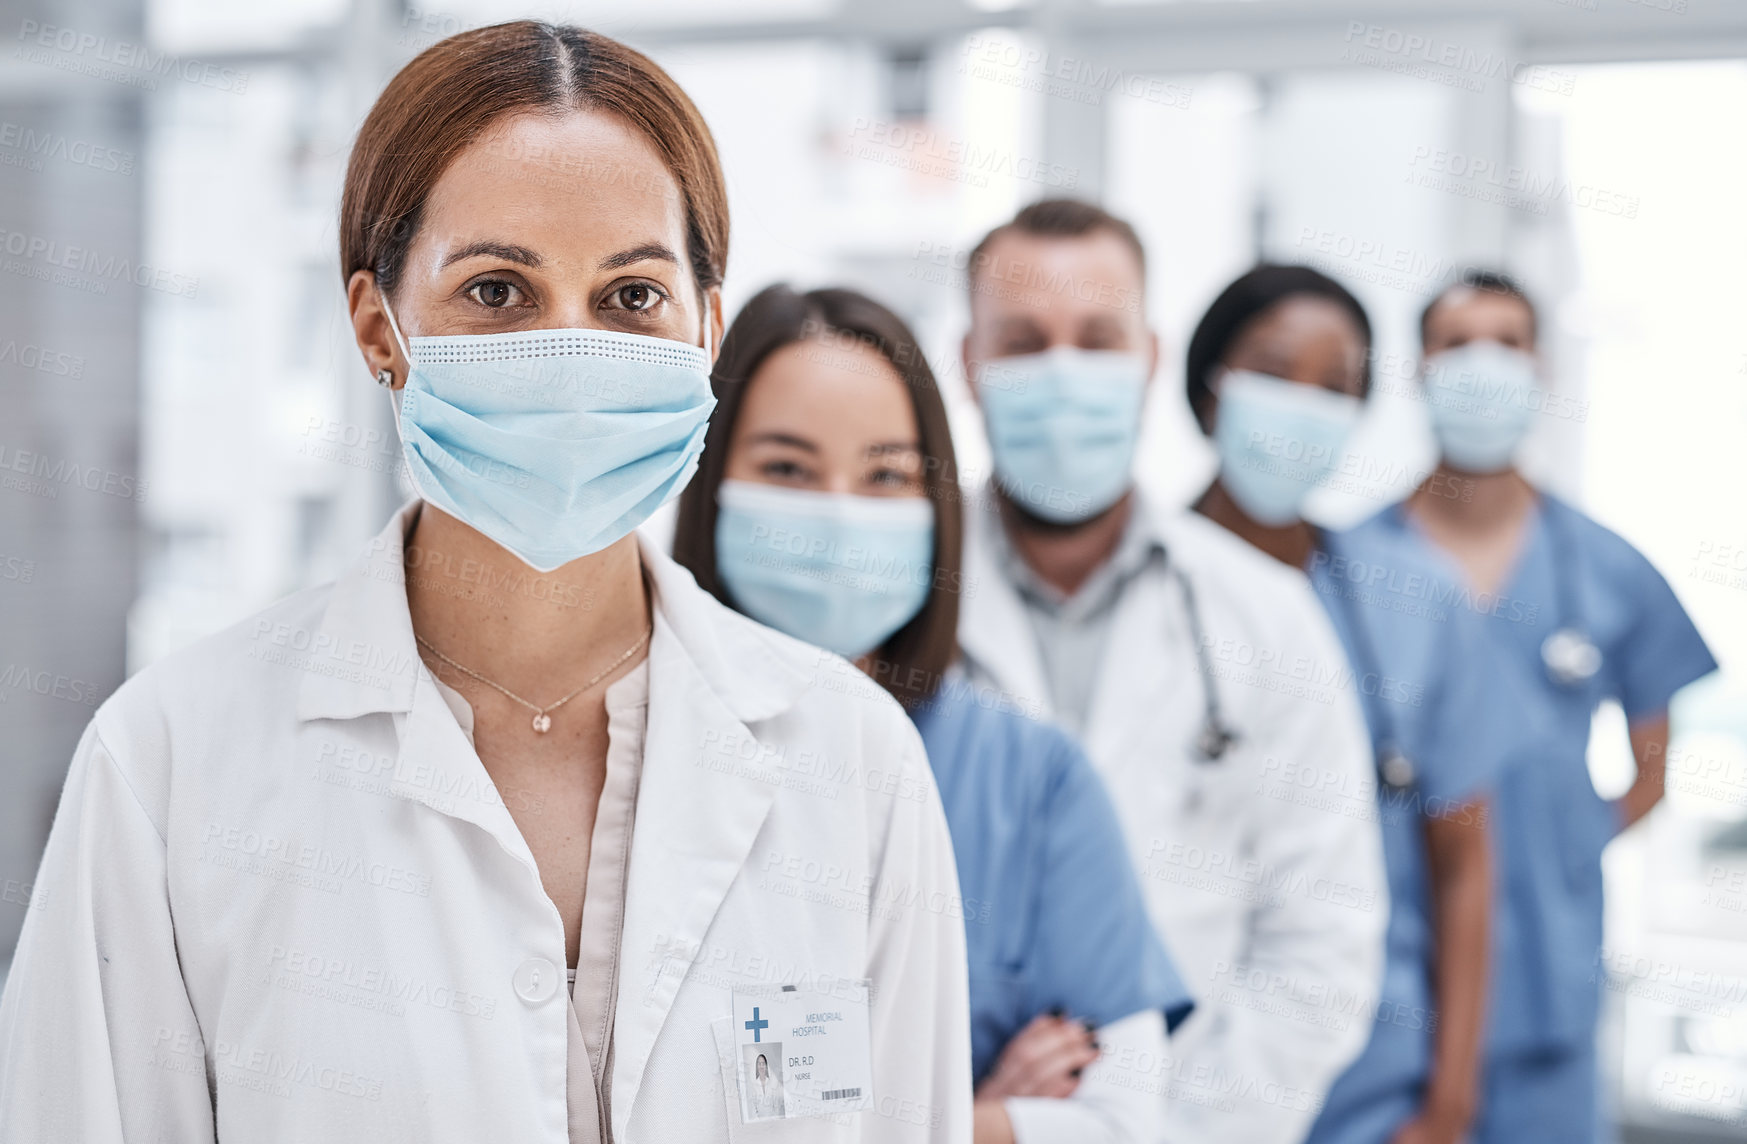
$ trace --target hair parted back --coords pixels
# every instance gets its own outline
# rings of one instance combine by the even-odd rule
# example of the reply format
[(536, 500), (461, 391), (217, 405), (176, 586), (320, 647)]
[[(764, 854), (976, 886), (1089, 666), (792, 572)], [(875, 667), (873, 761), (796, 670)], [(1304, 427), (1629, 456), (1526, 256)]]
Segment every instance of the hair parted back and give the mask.
[[(361, 125), (348, 165), (340, 212), (339, 236), (342, 274), (348, 280), (357, 270), (372, 270), (385, 293), (394, 289), (431, 190), (454, 159), (500, 119), (517, 114), (562, 114), (585, 109), (616, 114), (649, 139), (673, 176), (683, 200), (690, 263), (700, 290), (722, 284), (729, 239), (727, 193), (714, 141), (699, 111), (671, 77), (644, 55), (612, 39), (578, 27), (522, 20), (466, 31), (440, 41), (419, 54), (392, 78)], [(555, 177), (590, 161), (588, 156), (554, 156)]]

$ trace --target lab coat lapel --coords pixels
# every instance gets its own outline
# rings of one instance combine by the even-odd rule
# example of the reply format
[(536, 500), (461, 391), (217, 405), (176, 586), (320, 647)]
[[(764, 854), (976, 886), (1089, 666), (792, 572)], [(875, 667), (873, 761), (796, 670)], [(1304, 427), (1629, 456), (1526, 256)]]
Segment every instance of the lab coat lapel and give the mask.
[(478, 756), (428, 673), (422, 671), (415, 688), (411, 710), (404, 718), (395, 770), (388, 787), (392, 793), (475, 825), (492, 835), (505, 850), (524, 864), (538, 877), (538, 867), (525, 839)]
[[(1125, 745), (1141, 727), (1151, 725), (1162, 705), (1176, 701), (1175, 689), (1194, 682), (1184, 678), (1171, 656), (1193, 656), (1191, 640), (1180, 628), (1180, 615), (1172, 610), (1167, 596), (1174, 587), (1155, 573), (1143, 572), (1128, 585), (1117, 601), (1101, 660), (1095, 667), (1095, 679), (1082, 735), (1087, 753), (1095, 759), (1114, 760), (1129, 757)], [(1153, 744), (1153, 751), (1164, 749), (1164, 744)]]
[(334, 584), (318, 631), (277, 630), (259, 631), (260, 637), (289, 648), (304, 671), (299, 689), (297, 714), (300, 719), (351, 718), (377, 712), (405, 712), (411, 709), (417, 680), (424, 672), (414, 638), (405, 591), (404, 540), (422, 504), (415, 499), (403, 505), (357, 560)]
[(390, 792), (485, 829), (511, 854), (535, 871), (533, 856), (474, 749), (447, 706), (419, 656), (404, 588), (404, 540), (422, 505), (417, 499), (407, 502), (368, 547), (363, 557), (334, 586), (320, 629), (305, 641), (302, 633), (288, 633), (293, 647), (306, 646), (309, 663), (300, 687), (298, 712), (300, 719), (345, 719), (386, 712), (396, 718), (399, 746), (395, 767), (387, 787)]
[(722, 608), (666, 557), (644, 546), (644, 558), (660, 599), (651, 646), (648, 731), (634, 827), (620, 957), (622, 983), (615, 1017), (612, 1116), (615, 1137), (624, 1139), (652, 1050), (686, 975), (670, 964), (670, 957), (693, 958), (747, 858), (782, 783), (784, 763), (779, 752), (764, 750), (747, 724), (775, 715), (791, 704), (810, 681), (810, 674), (777, 654), (759, 628)]
[[(1156, 552), (1146, 568), (1135, 574), (1117, 598), (1101, 660), (1094, 668), (1095, 679), (1082, 736), (1088, 755), (1103, 760), (1156, 757), (1167, 745), (1154, 742), (1138, 753), (1132, 741), (1153, 726), (1162, 706), (1181, 703), (1183, 687), (1196, 688), (1196, 682), (1185, 669), (1195, 662), (1192, 638), (1189, 634), (1180, 591), (1170, 575), (1161, 568)], [(1177, 558), (1159, 509), (1137, 489), (1132, 527), (1145, 529), (1150, 538), (1166, 545), (1166, 562)]]
[(976, 677), (992, 682), (1004, 694), (1028, 701), (1028, 709), (1047, 719), (1054, 713), (1037, 642), (1017, 589), (997, 560), (1001, 547), (995, 530), (1001, 528), (992, 486), (984, 486), (979, 495), (969, 498), (965, 532), (965, 589), (961, 602), (959, 644)]

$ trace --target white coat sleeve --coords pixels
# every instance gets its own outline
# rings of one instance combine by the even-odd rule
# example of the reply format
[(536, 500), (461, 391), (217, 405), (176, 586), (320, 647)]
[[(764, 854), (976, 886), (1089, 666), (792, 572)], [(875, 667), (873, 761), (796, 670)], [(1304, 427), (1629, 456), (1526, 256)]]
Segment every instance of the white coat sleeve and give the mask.
[[(1314, 697), (1277, 693), (1266, 726), (1252, 726), (1242, 762), (1254, 787), (1257, 817), (1246, 860), (1246, 888), (1253, 902), (1244, 939), (1232, 963), (1215, 965), (1209, 981), (1190, 983), (1203, 1002), (1183, 1033), (1202, 1023), (1197, 1035), (1186, 1037), (1183, 1058), (1172, 1062), (1166, 1138), (1175, 1144), (1298, 1144), (1308, 1133), (1333, 1083), (1362, 1050), (1370, 1035), (1381, 982), (1389, 902), (1370, 742), (1358, 702), (1350, 687), (1340, 686)], [(1307, 631), (1306, 654), (1323, 664), (1346, 662), (1336, 637), (1319, 611)]]
[(36, 882), (33, 906), (23, 928), (0, 1008), (0, 1144), (77, 1141), (81, 1144), (120, 1144), (141, 1141), (212, 1142), (216, 1136), (204, 1047), (181, 973), (169, 905), (161, 818), (156, 824), (92, 723), (74, 756)]
[(1164, 1107), (1159, 1079), (1133, 1067), (1136, 1062), (1157, 1062), (1165, 1059), (1168, 1050), (1163, 1015), (1156, 1010), (1133, 1014), (1098, 1029), (1097, 1036), (1104, 1055), (1086, 1070), (1076, 1092), (1067, 1099), (1016, 1097), (1003, 1101), (1018, 1144), (1157, 1144), (1162, 1140)]
[(919, 737), (904, 718), (896, 751), (902, 759), (900, 790), (915, 797), (896, 797), (873, 891), (869, 938), (870, 973), (875, 989), (871, 1009), (875, 1108), (865, 1114), (864, 1140), (881, 1144), (958, 1144), (971, 1139), (972, 1096), (967, 955), (958, 878), (946, 820)]

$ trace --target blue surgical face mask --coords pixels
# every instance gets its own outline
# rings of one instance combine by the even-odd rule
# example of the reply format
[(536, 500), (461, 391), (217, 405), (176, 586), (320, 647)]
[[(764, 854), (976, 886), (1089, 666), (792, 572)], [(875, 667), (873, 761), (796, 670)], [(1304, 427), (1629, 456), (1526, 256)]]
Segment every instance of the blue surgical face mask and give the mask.
[(533, 330), (507, 334), (416, 337), (404, 342), (390, 310), (389, 322), (411, 366), (404, 387), (392, 392), (409, 477), (422, 498), (491, 538), (538, 571), (547, 572), (619, 541), (682, 490), (696, 469), (714, 402), (705, 321), (706, 348), (639, 335), (590, 329)]
[(1425, 387), (1431, 426), (1443, 458), (1456, 469), (1474, 473), (1498, 472), (1510, 467), (1517, 448), (1530, 429), (1535, 413), (1543, 407), (1544, 391), (1537, 381), (1535, 360), (1526, 353), (1489, 340), (1468, 342), (1426, 360)]
[(921, 497), (870, 497), (799, 490), (747, 481), (725, 480), (718, 489), (716, 539), (718, 573), (734, 601), (748, 616), (788, 634), (852, 659), (877, 648), (921, 610), (931, 589), (935, 518), (932, 501)]
[(1220, 462), (1219, 481), (1248, 516), (1265, 526), (1278, 527), (1299, 519), (1305, 498), (1331, 472), (1362, 412), (1359, 398), (1251, 371), (1228, 371), (1218, 380), (1218, 401), (1214, 439)]
[(997, 482), (1004, 491), (1031, 514), (1059, 524), (1087, 520), (1113, 505), (1129, 488), (1147, 376), (1147, 360), (1138, 354), (1057, 347), (1039, 354), (1005, 358), (983, 364), (976, 378), (979, 399), (985, 415)]

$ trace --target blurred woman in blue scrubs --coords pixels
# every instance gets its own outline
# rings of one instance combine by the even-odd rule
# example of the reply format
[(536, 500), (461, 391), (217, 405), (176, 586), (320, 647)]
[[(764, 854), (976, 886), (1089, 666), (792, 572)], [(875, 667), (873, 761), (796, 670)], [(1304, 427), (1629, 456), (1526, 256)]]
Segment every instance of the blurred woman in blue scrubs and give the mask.
[[(1407, 500), (1368, 522), (1366, 534), (1402, 543), (1444, 561), (1456, 594), (1471, 601), (1511, 670), (1518, 701), (1493, 716), (1512, 725), (1516, 756), (1502, 777), (1496, 797), (1504, 902), (1482, 1104), (1475, 1137), (1484, 1144), (1526, 1140), (1590, 1144), (1598, 1135), (1595, 1036), (1602, 978), (1602, 850), (1611, 838), (1646, 814), (1662, 796), (1670, 698), (1678, 689), (1715, 670), (1716, 662), (1663, 576), (1629, 542), (1530, 482), (1513, 465), (1519, 444), (1537, 421), (1580, 413), (1546, 386), (1536, 352), (1537, 312), (1520, 287), (1502, 275), (1476, 273), (1434, 298), (1422, 314), (1424, 397), (1441, 456), (1437, 469)], [(1594, 712), (1606, 699), (1621, 704), (1639, 770), (1632, 788), (1619, 800), (1602, 800), (1587, 774), (1587, 750)]]
[(1461, 607), (1440, 606), (1423, 592), (1434, 570), (1407, 545), (1318, 528), (1302, 518), (1306, 494), (1336, 471), (1369, 390), (1370, 324), (1359, 302), (1337, 282), (1309, 268), (1263, 264), (1234, 281), (1211, 305), (1190, 342), (1186, 376), (1190, 406), (1218, 449), (1220, 473), (1195, 507), (1274, 557), (1308, 572), (1343, 641), (1376, 753), (1375, 779), (1362, 790), (1337, 790), (1330, 813), (1355, 813), (1359, 805), (1381, 817), (1392, 902), (1382, 994), (1367, 1049), (1334, 1086), (1310, 1136), (1312, 1142), (1452, 1144), (1464, 1137), (1477, 1097), (1491, 902), (1491, 863), (1485, 794), (1506, 751), (1489, 729), (1497, 724), (1499, 700), (1490, 692), (1478, 619)]
[[(673, 554), (709, 592), (763, 623), (851, 659), (905, 705), (924, 739), (953, 837), (969, 951), (977, 1144), (1158, 1140), (1168, 1033), (1190, 1010), (1190, 1000), (1149, 921), (1110, 800), (1086, 758), (1065, 734), (1007, 709), (952, 670), (959, 598), (977, 587), (961, 581), (962, 505), (946, 413), (931, 372), (907, 327), (890, 311), (854, 291), (772, 288), (751, 299), (728, 333), (713, 378), (717, 402), (700, 470), (681, 500)], [(819, 687), (850, 665), (821, 655)]]

